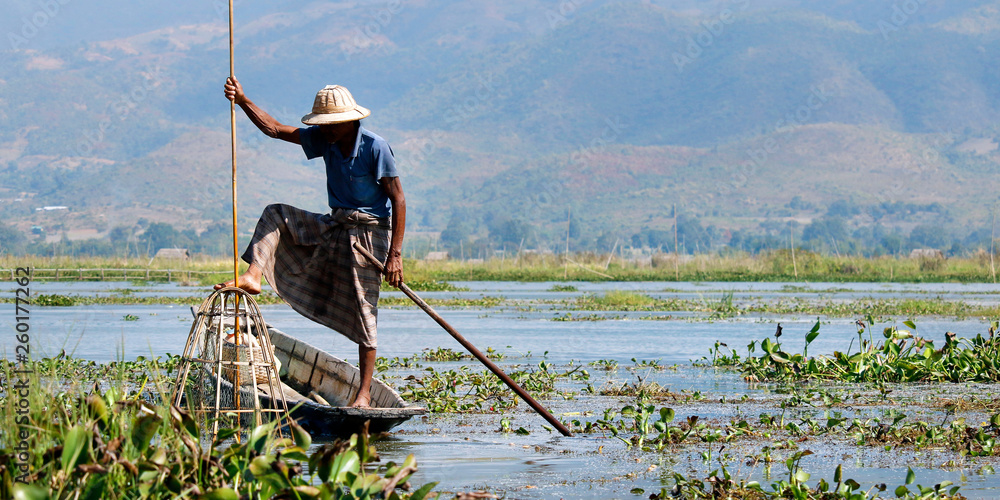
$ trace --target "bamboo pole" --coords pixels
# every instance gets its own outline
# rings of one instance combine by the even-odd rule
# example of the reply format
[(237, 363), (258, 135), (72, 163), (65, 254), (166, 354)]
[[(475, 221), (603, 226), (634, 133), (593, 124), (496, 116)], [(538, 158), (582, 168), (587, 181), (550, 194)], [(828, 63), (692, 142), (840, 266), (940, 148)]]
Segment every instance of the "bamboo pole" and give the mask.
[[(237, 154), (235, 100), (230, 100), (232, 180), (233, 241), (233, 255), (234, 287), (239, 287), (238, 227), (237, 218)], [(235, 79), (234, 48), (234, 0), (229, 0), (228, 4), (229, 10), (229, 47), (230, 77)], [(239, 294), (234, 297), (234, 338), (237, 354), (241, 343), (239, 315)], [(235, 373), (234, 383), (235, 395), (235, 405), (237, 409), (241, 409), (240, 400), (240, 390), (239, 369)], [(241, 442), (239, 432), (236, 436), (237, 442)], [(220, 324), (220, 336), (223, 331)]]
[(679, 254), (678, 235), (676, 203), (672, 207), (674, 223), (674, 244), (675, 256), (674, 260), (675, 274), (675, 281), (679, 281)]
[[(464, 347), (517, 394), (537, 412), (565, 436), (572, 436), (571, 432), (564, 425), (542, 406), (471, 343), (467, 340), (404, 283), (401, 283), (399, 289), (430, 316)], [(355, 241), (353, 247), (358, 251), (384, 274), (385, 270), (384, 265), (362, 246)]]
[(793, 270), (795, 278), (798, 279), (796, 259), (795, 253), (794, 240), (794, 228), (790, 221), (790, 245), (791, 255), (793, 263)]
[(995, 237), (996, 215), (996, 202), (993, 207), (992, 214), (993, 217), (991, 229), (990, 261), (991, 272), (992, 278), (994, 285), (996, 282), (996, 272), (994, 260), (995, 246)]
[[(238, 235), (237, 212), (237, 153), (235, 101), (230, 100), (231, 136), (232, 189), (233, 229), (234, 286), (238, 287), (239, 272), (238, 261)], [(229, 0), (229, 33), (230, 77), (235, 79), (234, 48), (234, 9), (233, 0)]]
[(607, 270), (614, 255), (618, 245), (619, 240), (617, 237), (616, 240), (611, 251), (608, 256), (608, 258), (604, 267), (605, 270)]
[(566, 261), (564, 265), (564, 280), (568, 280), (569, 256), (570, 235), (571, 229), (571, 208), (569, 208), (567, 216), (567, 225), (566, 242), (565, 257)]

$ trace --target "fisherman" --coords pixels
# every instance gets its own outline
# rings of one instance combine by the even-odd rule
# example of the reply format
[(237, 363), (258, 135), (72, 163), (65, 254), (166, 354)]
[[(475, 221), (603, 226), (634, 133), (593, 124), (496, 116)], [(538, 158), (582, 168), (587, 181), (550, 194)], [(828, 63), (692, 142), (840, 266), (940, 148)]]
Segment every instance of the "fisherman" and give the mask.
[[(225, 84), (225, 96), (241, 107), (251, 121), (267, 136), (300, 145), (308, 159), (324, 157), (330, 214), (315, 214), (281, 203), (267, 206), (257, 224), (252, 240), (241, 258), (251, 265), (238, 279), (239, 287), (251, 294), (260, 294), (262, 275), (282, 299), (303, 316), (333, 329), (358, 344), (361, 384), (352, 407), (368, 407), (371, 403), (370, 389), (376, 357), (376, 325), (381, 273), (352, 246), (356, 241), (385, 263), (387, 281), (397, 288), (403, 283), (402, 248), (406, 213), (404, 196), (391, 148), (384, 139), (364, 128), (359, 121), (371, 114), (369, 110), (357, 104), (351, 93), (342, 86), (328, 86), (317, 93), (311, 113), (302, 118), (305, 128), (282, 124), (262, 110), (247, 98), (239, 81), (231, 76)], [(232, 281), (215, 285), (215, 290), (234, 285)]]

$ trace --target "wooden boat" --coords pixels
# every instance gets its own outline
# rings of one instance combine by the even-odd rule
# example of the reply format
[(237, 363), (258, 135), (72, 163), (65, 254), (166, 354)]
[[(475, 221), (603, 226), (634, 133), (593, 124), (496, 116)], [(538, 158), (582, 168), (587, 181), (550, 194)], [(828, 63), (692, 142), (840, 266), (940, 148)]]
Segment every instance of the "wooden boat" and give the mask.
[[(314, 436), (325, 437), (344, 437), (358, 431), (368, 420), (370, 433), (386, 432), (414, 416), (426, 414), (427, 410), (421, 407), (409, 406), (396, 391), (377, 378), (371, 381), (371, 408), (352, 408), (347, 406), (353, 401), (358, 388), (360, 373), (358, 368), (307, 343), (269, 326), (270, 339), (275, 351), (275, 356), (280, 362), (281, 389), (293, 418)], [(267, 406), (272, 404), (271, 397), (262, 389), (261, 404)], [(329, 405), (318, 402), (325, 400)]]

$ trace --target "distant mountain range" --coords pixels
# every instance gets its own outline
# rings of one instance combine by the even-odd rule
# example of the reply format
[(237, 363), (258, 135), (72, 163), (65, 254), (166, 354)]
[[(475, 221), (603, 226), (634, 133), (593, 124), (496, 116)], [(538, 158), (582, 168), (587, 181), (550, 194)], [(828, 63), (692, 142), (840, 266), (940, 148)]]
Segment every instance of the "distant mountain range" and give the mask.
[[(640, 230), (672, 228), (672, 209), (724, 230), (765, 230), (770, 221), (811, 221), (837, 200), (860, 206), (896, 202), (942, 205), (946, 210), (880, 220), (904, 232), (919, 224), (938, 224), (959, 232), (987, 226), (996, 200), (1000, 95), (1000, 1), (931, 2), (799, 1), (536, 1), (316, 2), (290, 5), (248, 0), (237, 2), (236, 70), (250, 97), (284, 123), (295, 123), (309, 110), (315, 91), (328, 83), (346, 84), (373, 113), (365, 125), (390, 140), (401, 166), (414, 231), (442, 231), (454, 220), (466, 221), (469, 235), (485, 235), (499, 218), (532, 227), (531, 244), (547, 248), (564, 238), (568, 211), (579, 226), (574, 245), (589, 249), (602, 233), (626, 237)], [(19, 229), (109, 229), (144, 219), (199, 229), (226, 218), (229, 210), (228, 106), (220, 89), (228, 71), (228, 38), (222, 1), (52, 2), (17, 2), (7, 5), (1, 26), (8, 37), (0, 66), (0, 215)], [(247, 228), (266, 203), (284, 201), (323, 211), (322, 168), (289, 145), (263, 138), (240, 114), (240, 216)], [(69, 206), (69, 214), (34, 210), (45, 205)], [(854, 227), (874, 223), (855, 216)]]

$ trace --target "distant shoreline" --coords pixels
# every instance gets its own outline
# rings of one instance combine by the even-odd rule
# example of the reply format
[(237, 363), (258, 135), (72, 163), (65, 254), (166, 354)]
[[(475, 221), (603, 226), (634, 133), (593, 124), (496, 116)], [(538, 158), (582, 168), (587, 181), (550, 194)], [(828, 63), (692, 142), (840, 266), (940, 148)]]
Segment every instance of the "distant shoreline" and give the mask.
[[(1000, 259), (991, 259), (988, 253), (961, 258), (828, 256), (805, 251), (778, 250), (757, 255), (738, 254), (728, 255), (681, 255), (679, 259), (667, 253), (629, 257), (588, 252), (566, 255), (546, 254), (526, 254), (497, 257), (485, 260), (405, 260), (404, 270), (407, 281), (414, 289), (449, 291), (448, 286), (434, 284), (443, 281), (598, 282), (615, 281), (710, 282), (957, 283), (996, 283), (996, 268), (1000, 266)], [(30, 266), (34, 271), (33, 281), (107, 281), (174, 282), (191, 285), (205, 285), (217, 283), (232, 274), (232, 260), (215, 257), (197, 257), (186, 260), (149, 260), (145, 259), (8, 256), (0, 257), (0, 281), (11, 281), (14, 269)]]

